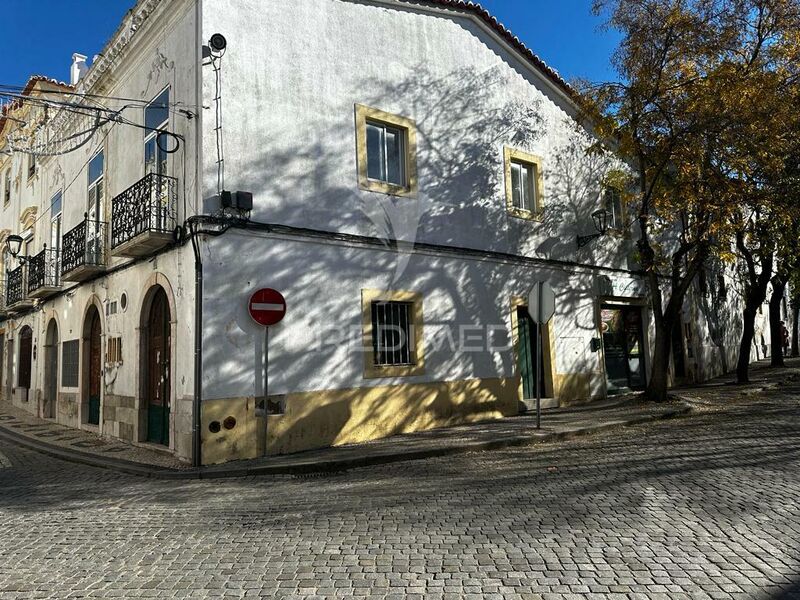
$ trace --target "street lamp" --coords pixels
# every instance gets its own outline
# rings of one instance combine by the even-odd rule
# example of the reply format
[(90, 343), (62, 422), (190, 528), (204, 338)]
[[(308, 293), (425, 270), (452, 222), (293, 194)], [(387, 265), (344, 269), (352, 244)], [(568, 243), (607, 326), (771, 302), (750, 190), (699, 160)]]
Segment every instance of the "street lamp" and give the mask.
[(577, 235), (577, 244), (578, 248), (582, 248), (593, 240), (605, 235), (607, 231), (609, 221), (611, 214), (606, 209), (599, 209), (591, 214), (595, 229), (597, 230), (597, 233), (581, 236), (583, 235)]
[(13, 233), (6, 238), (6, 248), (13, 258), (18, 258), (24, 264), (26, 257), (19, 255), (23, 241), (22, 237)]

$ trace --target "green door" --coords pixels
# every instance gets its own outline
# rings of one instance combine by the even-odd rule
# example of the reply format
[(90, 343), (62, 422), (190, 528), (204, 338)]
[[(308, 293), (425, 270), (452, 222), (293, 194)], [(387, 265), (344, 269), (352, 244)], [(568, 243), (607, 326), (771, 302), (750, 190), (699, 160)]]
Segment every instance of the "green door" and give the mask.
[(101, 381), (102, 376), (101, 367), (101, 323), (99, 313), (94, 309), (90, 328), (89, 351), (89, 398), (88, 407), (89, 411), (87, 422), (93, 425), (99, 425), (100, 421), (100, 403)]
[(170, 321), (166, 295), (163, 289), (159, 289), (156, 293), (151, 304), (148, 326), (147, 371), (148, 409), (148, 433), (147, 438), (149, 442), (169, 446), (169, 430), (170, 408), (169, 386), (170, 368), (169, 360), (170, 348)]
[[(526, 307), (519, 307), (517, 311), (518, 331), (518, 356), (524, 399), (534, 399), (536, 395), (536, 384), (539, 374), (535, 366), (537, 357), (536, 334), (537, 328)], [(540, 373), (544, 374), (544, 364), (543, 355), (538, 357), (540, 365)], [(540, 396), (545, 397), (544, 377), (540, 383)]]

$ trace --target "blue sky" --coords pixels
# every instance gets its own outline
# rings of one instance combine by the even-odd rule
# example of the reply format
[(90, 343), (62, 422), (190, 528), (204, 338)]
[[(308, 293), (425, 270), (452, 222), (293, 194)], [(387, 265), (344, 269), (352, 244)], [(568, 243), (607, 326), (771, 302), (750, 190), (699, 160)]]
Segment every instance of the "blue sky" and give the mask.
[[(0, 36), (11, 50), (0, 68), (0, 84), (23, 85), (30, 74), (40, 74), (67, 80), (72, 52), (79, 52), (91, 56), (99, 52), (116, 29), (127, 10), (134, 5), (134, 0), (1, 0), (4, 8), (0, 26)], [(602, 20), (591, 15), (591, 0), (480, 0), (483, 5), (530, 48), (567, 79), (581, 77), (596, 81), (616, 78), (608, 60), (619, 38), (613, 33), (601, 31)], [(30, 27), (32, 18), (36, 20), (36, 29)]]

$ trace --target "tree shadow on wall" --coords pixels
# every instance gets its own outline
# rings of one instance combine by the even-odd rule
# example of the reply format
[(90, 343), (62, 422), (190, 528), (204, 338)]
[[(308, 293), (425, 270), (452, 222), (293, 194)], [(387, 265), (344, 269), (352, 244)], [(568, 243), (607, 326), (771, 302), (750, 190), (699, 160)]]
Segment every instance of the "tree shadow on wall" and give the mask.
[[(248, 236), (206, 246), (204, 260), (224, 270), (228, 264), (241, 268), (243, 252), (252, 252), (271, 281), (287, 282), (284, 293), (293, 306), (307, 307), (307, 313), (292, 318), (305, 322), (303, 340), (278, 325), (271, 334), (270, 367), (272, 391), (353, 389), (353, 382), (405, 385), (390, 388), (356, 415), (347, 408), (360, 393), (356, 390), (340, 394), (339, 406), (299, 405), (296, 423), (284, 436), (301, 439), (306, 421), (327, 423), (321, 437), (335, 444), (351, 438), (348, 433), (361, 429), (380, 436), (463, 421), (466, 416), (439, 394), (419, 393), (410, 397), (406, 384), (473, 379), (466, 393), (484, 398), (487, 418), (505, 410), (497, 402), (498, 394), (515, 395), (519, 379), (503, 376), (516, 371), (516, 352), (460, 352), (428, 342), (426, 376), (364, 382), (359, 333), (362, 327), (360, 297), (340, 292), (339, 282), (357, 282), (360, 288), (425, 291), (438, 308), (425, 304), (425, 328), (480, 324), (506, 327), (496, 345), (510, 345), (511, 297), (526, 296), (535, 280), (550, 280), (560, 293), (558, 318), (569, 318), (577, 337), (597, 329), (586, 303), (594, 296), (595, 276), (587, 270), (579, 274), (580, 288), (574, 288), (577, 268), (444, 254), (425, 248), (426, 243), (542, 259), (600, 261), (624, 265), (629, 253), (629, 240), (608, 240), (578, 255), (574, 239), (597, 204), (600, 181), (610, 163), (609, 158), (571, 149), (564, 136), (576, 135), (574, 123), (545, 115), (539, 102), (508, 99), (502, 92), (507, 81), (499, 69), (483, 71), (463, 67), (441, 78), (421, 64), (408, 79), (389, 85), (383, 80), (365, 79), (357, 88), (368, 91), (362, 103), (376, 107), (392, 106), (415, 119), (418, 133), (419, 197), (401, 198), (359, 190), (356, 177), (355, 128), (352, 116), (326, 122), (326, 140), (283, 140), (239, 167), (241, 188), (258, 190), (259, 202), (253, 220), (376, 238), (382, 243), (368, 248), (330, 236), (310, 243), (273, 244), (268, 237)], [(242, 307), (231, 310), (229, 303), (214, 304), (213, 298), (205, 313), (205, 397), (224, 397), (223, 389), (251, 390), (256, 397), (263, 393), (261, 374), (237, 359), (240, 351), (255, 356), (259, 371), (262, 339)], [(546, 206), (544, 222), (513, 218), (506, 208), (503, 145), (534, 149), (553, 130), (557, 141), (553, 165), (544, 167)], [(242, 296), (243, 278), (232, 277), (209, 285), (218, 300)], [(596, 358), (586, 350), (568, 364), (571, 373), (587, 372), (596, 369)], [(249, 287), (263, 282), (263, 271), (252, 270), (244, 279)], [(477, 378), (506, 380), (484, 385)], [(411, 402), (416, 409), (396, 412)], [(348, 341), (339, 334), (342, 328), (349, 332)]]

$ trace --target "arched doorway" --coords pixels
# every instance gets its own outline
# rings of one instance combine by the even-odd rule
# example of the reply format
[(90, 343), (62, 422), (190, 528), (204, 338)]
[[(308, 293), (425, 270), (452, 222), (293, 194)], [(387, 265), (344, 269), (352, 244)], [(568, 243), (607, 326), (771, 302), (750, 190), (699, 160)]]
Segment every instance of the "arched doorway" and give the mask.
[(17, 382), (17, 386), (21, 391), (23, 401), (28, 401), (29, 397), (29, 390), (31, 386), (32, 360), (32, 328), (26, 325), (20, 331), (20, 344), (19, 365)]
[(101, 353), (102, 325), (99, 312), (93, 304), (88, 311), (84, 322), (83, 341), (84, 348), (83, 375), (84, 379), (83, 384), (84, 407), (87, 416), (85, 422), (92, 425), (100, 425), (102, 371), (102, 357)]
[(144, 381), (144, 397), (147, 403), (147, 421), (148, 425), (147, 438), (148, 442), (169, 446), (170, 396), (170, 363), (171, 341), (169, 304), (165, 290), (158, 285), (151, 300), (147, 316), (144, 354), (145, 358)]
[(57, 411), (58, 377), (58, 362), (59, 338), (58, 326), (55, 319), (51, 319), (48, 325), (45, 342), (45, 396), (42, 411), (43, 418), (55, 418)]

